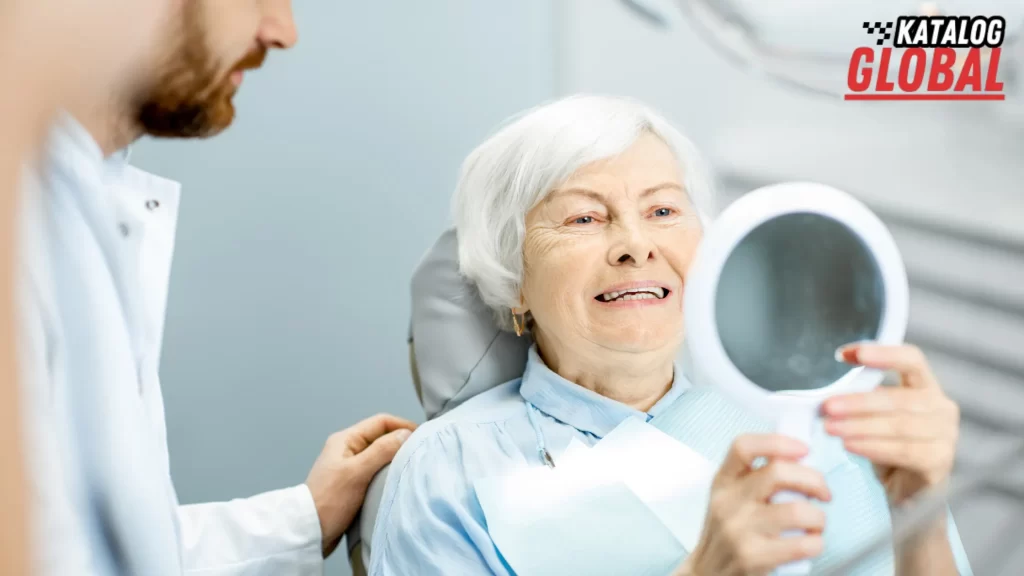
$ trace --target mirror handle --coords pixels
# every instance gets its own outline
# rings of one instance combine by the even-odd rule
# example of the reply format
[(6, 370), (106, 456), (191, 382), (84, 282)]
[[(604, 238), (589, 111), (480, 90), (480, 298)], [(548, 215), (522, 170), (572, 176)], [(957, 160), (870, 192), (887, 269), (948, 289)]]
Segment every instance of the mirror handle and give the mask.
[[(799, 440), (810, 447), (814, 428), (818, 417), (818, 406), (812, 406), (803, 405), (786, 412), (780, 416), (777, 422), (777, 433)], [(811, 573), (812, 560), (806, 559), (780, 566), (773, 572), (773, 576), (805, 576)], [(784, 503), (802, 500), (806, 500), (807, 496), (801, 493), (789, 491), (781, 491), (772, 496), (772, 503)], [(801, 529), (783, 532), (782, 537), (797, 537), (805, 534)], [(812, 458), (812, 454), (808, 453), (799, 463), (807, 465)]]

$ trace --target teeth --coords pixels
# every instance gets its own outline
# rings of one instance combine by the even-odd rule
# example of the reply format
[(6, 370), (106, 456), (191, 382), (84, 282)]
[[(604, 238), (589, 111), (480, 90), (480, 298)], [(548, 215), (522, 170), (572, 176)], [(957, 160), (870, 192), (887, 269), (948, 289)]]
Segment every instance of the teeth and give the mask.
[(621, 299), (629, 301), (632, 300), (657, 299), (655, 295), (649, 293), (640, 293), (636, 294), (628, 294)]
[(646, 287), (640, 288), (606, 293), (601, 295), (600, 300), (607, 302), (612, 301), (617, 299), (626, 301), (648, 299), (661, 299), (667, 296), (667, 289), (659, 287)]

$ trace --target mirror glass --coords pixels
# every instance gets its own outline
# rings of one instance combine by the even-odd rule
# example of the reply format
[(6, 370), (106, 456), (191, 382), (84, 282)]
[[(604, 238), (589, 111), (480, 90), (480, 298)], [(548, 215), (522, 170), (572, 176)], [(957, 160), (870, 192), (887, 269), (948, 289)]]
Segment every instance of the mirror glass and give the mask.
[(764, 222), (745, 236), (736, 246), (725, 262), (716, 289), (715, 314), (719, 336), (730, 361), (751, 381), (772, 392), (813, 390), (829, 386), (854, 368), (834, 358), (839, 346), (857, 341), (877, 339), (884, 311), (885, 295), (880, 270), (871, 252), (856, 234), (845, 225), (829, 217), (811, 213), (790, 213)]

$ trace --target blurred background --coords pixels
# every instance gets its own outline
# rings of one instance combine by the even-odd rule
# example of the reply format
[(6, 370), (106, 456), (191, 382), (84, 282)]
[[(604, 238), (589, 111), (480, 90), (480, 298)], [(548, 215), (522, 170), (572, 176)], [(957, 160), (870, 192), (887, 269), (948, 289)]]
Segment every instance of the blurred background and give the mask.
[[(368, 2), (294, 2), (301, 38), (296, 50), (272, 56), (262, 72), (249, 75), (238, 99), (239, 121), (228, 133), (207, 142), (142, 142), (133, 151), (134, 164), (184, 183), (162, 364), (173, 475), (183, 503), (253, 494), (302, 482), (328, 434), (381, 410), (422, 421), (406, 362), (410, 275), (418, 260), (448, 223), (448, 202), (463, 157), (507, 116), (551, 98), (579, 91), (636, 96), (661, 110), (702, 148), (716, 172), (720, 207), (761, 184), (794, 179), (816, 180), (848, 190), (866, 202), (887, 222), (905, 255), (912, 289), (910, 340), (926, 349), (945, 387), (964, 410), (959, 468), (967, 471), (999, 456), (1024, 434), (1024, 116), (1018, 82), (1024, 57), (1003, 56), (1000, 75), (1010, 93), (1006, 102), (847, 102), (829, 94), (831, 78), (845, 81), (850, 45), (865, 44), (861, 23), (924, 9), (918, 1), (711, 0), (451, 0), (429, 3), (406, 0)], [(1018, 531), (1024, 529), (1024, 466), (1016, 466), (983, 492), (953, 504), (955, 517), (977, 574), (1018, 575), (1024, 559)], [(768, 68), (791, 81), (775, 80), (726, 44), (741, 29), (788, 54), (840, 55), (838, 67), (828, 57), (814, 58), (815, 82), (791, 82), (812, 69), (802, 61), (777, 57)], [(947, 13), (1005, 15), (1013, 32), (1024, 17), (1024, 1), (936, 2)], [(349, 575), (348, 561), (336, 553), (327, 573)]]

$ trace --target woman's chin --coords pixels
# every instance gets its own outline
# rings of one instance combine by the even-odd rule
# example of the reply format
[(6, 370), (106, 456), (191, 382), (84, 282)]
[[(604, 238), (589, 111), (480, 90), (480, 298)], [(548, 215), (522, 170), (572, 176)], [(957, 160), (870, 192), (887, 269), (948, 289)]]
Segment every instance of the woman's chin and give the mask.
[(588, 324), (591, 332), (592, 339), (610, 350), (634, 353), (641, 353), (669, 349), (676, 350), (682, 343), (683, 321), (681, 310), (663, 306), (606, 309), (603, 304), (598, 311), (590, 311)]
[(637, 354), (642, 354), (660, 351), (670, 352), (674, 355), (682, 344), (682, 335), (680, 330), (674, 330), (667, 327), (653, 330), (649, 327), (617, 327), (602, 330), (603, 334), (595, 338), (603, 347), (617, 352)]

